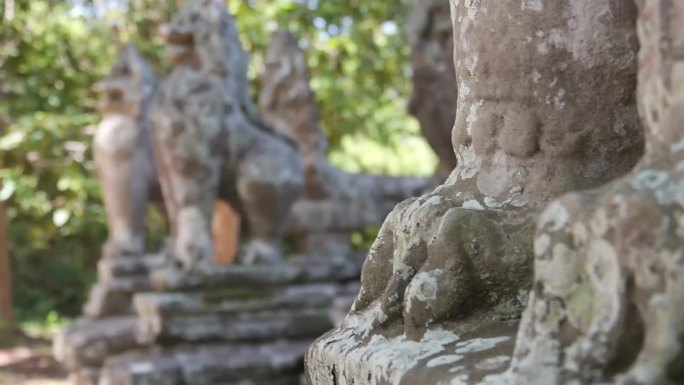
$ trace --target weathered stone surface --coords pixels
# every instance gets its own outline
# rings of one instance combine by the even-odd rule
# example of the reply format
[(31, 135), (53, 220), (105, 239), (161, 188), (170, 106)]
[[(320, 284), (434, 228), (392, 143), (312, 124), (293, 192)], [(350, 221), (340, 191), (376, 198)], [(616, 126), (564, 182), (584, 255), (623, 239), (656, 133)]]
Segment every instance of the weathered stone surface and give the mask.
[[(367, 378), (364, 373), (353, 369), (361, 365), (354, 357), (365, 357), (377, 350), (367, 342), (387, 337), (415, 342), (411, 350), (443, 352), (432, 337), (439, 329), (463, 339), (462, 330), (477, 330), (488, 322), (503, 323), (520, 315), (532, 280), (534, 218), (549, 199), (567, 191), (597, 186), (630, 170), (641, 154), (643, 142), (638, 123), (634, 95), (637, 45), (634, 22), (636, 10), (633, 4), (615, 0), (547, 2), (487, 1), (451, 1), (455, 43), (455, 62), (459, 99), (452, 139), (459, 163), (447, 181), (433, 192), (399, 204), (385, 221), (363, 267), (361, 292), (343, 326), (315, 342), (307, 357), (309, 376), (320, 384), (351, 384), (412, 383), (408, 377), (424, 363), (406, 358), (412, 368), (380, 367), (375, 377)], [(456, 375), (457, 363), (445, 364), (441, 372), (453, 369), (453, 380), (464, 384), (479, 383), (478, 374)], [(504, 370), (504, 364), (486, 373)]]
[(101, 372), (99, 385), (186, 385), (182, 375), (181, 365), (175, 356), (171, 354), (151, 354), (129, 353), (110, 358), (106, 362)]
[(456, 157), (450, 138), (455, 117), (457, 93), (453, 55), (453, 44), (451, 20), (449, 16), (449, 2), (442, 0), (414, 0), (412, 4), (406, 27), (406, 36), (411, 49), (411, 55), (413, 94), (409, 104), (409, 110), (419, 121), (422, 133), (437, 155), (439, 163), (434, 177), (435, 184), (441, 184), (456, 166)]
[(139, 316), (138, 331), (138, 340), (148, 342), (162, 342), (166, 343), (174, 341), (192, 342), (227, 341), (261, 341), (282, 338), (294, 339), (307, 337), (313, 338), (332, 328), (331, 313), (330, 307), (337, 290), (336, 285), (324, 284), (267, 288), (237, 288), (218, 291), (205, 291), (193, 293), (149, 293), (136, 295), (134, 302)]
[(302, 257), (304, 258), (293, 258), (290, 263), (271, 266), (250, 266), (246, 265), (230, 266), (216, 266), (210, 271), (203, 274), (190, 274), (171, 268), (158, 270), (152, 273), (153, 286), (160, 291), (177, 291), (228, 288), (257, 288), (267, 286), (283, 286), (296, 284), (322, 282), (343, 282), (358, 279), (361, 268), (361, 263), (349, 258), (324, 260), (316, 258)]
[(300, 158), (295, 144), (268, 128), (261, 122), (249, 97), (247, 75), (248, 58), (240, 43), (233, 19), (227, 12), (224, 4), (216, 0), (195, 0), (187, 3), (163, 29), (169, 58), (175, 68), (159, 91), (152, 117), (152, 129), (161, 183), (172, 232), (171, 257), (189, 271), (206, 272), (212, 269), (213, 249), (211, 231), (212, 212), (215, 198), (223, 199), (238, 211), (248, 226), (249, 243), (245, 247), (244, 262), (273, 262), (281, 260), (280, 239), (291, 206), (296, 199), (303, 183), (303, 173)]
[(293, 342), (277, 342), (270, 344), (256, 346), (246, 345), (219, 345), (199, 347), (187, 347), (158, 353), (150, 356), (138, 355), (129, 355), (117, 357), (108, 360), (103, 372), (100, 385), (214, 385), (218, 384), (235, 385), (299, 385), (299, 375), (307, 343)]
[(136, 339), (137, 321), (135, 317), (130, 316), (126, 317), (113, 317), (101, 320), (89, 320), (81, 319), (60, 330), (54, 338), (54, 354), (58, 361), (65, 365), (69, 370), (76, 371), (83, 369), (91, 370), (100, 367), (108, 356), (141, 347)]
[(119, 279), (113, 280), (105, 284), (95, 284), (91, 289), (87, 301), (83, 307), (83, 315), (91, 319), (101, 319), (106, 317), (124, 315), (133, 313), (132, 302), (131, 302), (133, 294), (140, 291), (147, 291), (151, 289), (151, 283), (149, 278), (135, 279)]
[(150, 67), (133, 45), (129, 45), (122, 50), (108, 77), (97, 85), (103, 96), (99, 106), (103, 116), (94, 139), (93, 152), (101, 184), (107, 217), (109, 235), (103, 251), (105, 257), (115, 257), (121, 255), (140, 255), (144, 252), (145, 240), (144, 215), (149, 201), (153, 199), (161, 201), (161, 194), (157, 180), (149, 124), (149, 114), (157, 87), (157, 79)]
[(485, 376), (505, 370), (509, 362), (515, 338), (516, 322), (496, 323), (484, 320), (475, 330), (467, 327), (460, 330), (455, 324), (447, 330), (438, 328), (431, 329), (418, 341), (408, 339), (400, 329), (387, 330), (384, 334), (365, 335), (361, 340), (356, 333), (363, 333), (366, 326), (359, 324), (356, 328), (338, 329), (323, 337), (336, 343), (313, 345), (307, 356), (307, 367), (310, 384), (422, 384), (479, 384), (481, 379)]
[(637, 2), (640, 8), (639, 35), (641, 44), (638, 93), (639, 110), (646, 129), (646, 152), (638, 167), (629, 175), (597, 190), (569, 194), (550, 204), (541, 216), (535, 240), (535, 281), (530, 300), (522, 320), (510, 374), (510, 383), (523, 384), (577, 383), (652, 384), (684, 384), (684, 296), (684, 234), (682, 230), (684, 222), (684, 145), (684, 54), (684, 3), (679, 1), (646, 0)]
[(134, 293), (151, 290), (152, 286), (149, 273), (164, 262), (160, 255), (146, 255), (133, 257), (102, 258), (98, 263), (98, 281), (91, 289), (88, 299), (83, 308), (83, 313), (87, 318), (97, 319), (109, 316), (119, 316), (133, 313), (131, 298)]
[(348, 173), (332, 165), (327, 158), (327, 139), (319, 126), (318, 114), (309, 84), (309, 77), (304, 53), (291, 33), (282, 30), (274, 33), (265, 58), (265, 70), (262, 77), (259, 107), (265, 121), (278, 132), (290, 138), (299, 145), (303, 160), (305, 180), (301, 198), (294, 204), (286, 230), (286, 234), (296, 236), (301, 252), (320, 256), (343, 255), (351, 252), (350, 232), (368, 226), (381, 224), (394, 205), (402, 200), (419, 194), (428, 184), (427, 178), (409, 177), (392, 177), (383, 175), (357, 174)]

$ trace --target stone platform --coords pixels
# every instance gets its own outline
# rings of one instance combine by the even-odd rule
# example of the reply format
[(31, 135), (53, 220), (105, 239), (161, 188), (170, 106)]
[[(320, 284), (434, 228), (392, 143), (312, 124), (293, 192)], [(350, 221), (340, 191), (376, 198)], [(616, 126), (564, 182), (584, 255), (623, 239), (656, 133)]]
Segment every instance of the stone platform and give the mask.
[(247, 380), (254, 384), (297, 384), (301, 382), (304, 354), (311, 341), (332, 328), (346, 311), (357, 292), (362, 258), (323, 259), (307, 257), (291, 257), (286, 264), (274, 266), (217, 266), (210, 272), (200, 275), (192, 275), (169, 267), (160, 255), (102, 259), (98, 266), (98, 279), (84, 308), (84, 317), (61, 330), (55, 338), (54, 355), (70, 371), (70, 381), (75, 385), (104, 385), (171, 384), (186, 385), (237, 384)]
[[(134, 263), (130, 261), (101, 263), (100, 276), (104, 281), (147, 278), (146, 291), (126, 297), (123, 291), (107, 298), (128, 298), (129, 302), (122, 301), (111, 307), (105, 300), (100, 308), (117, 308), (122, 314), (129, 308), (133, 313), (79, 320), (61, 331), (55, 342), (55, 355), (70, 371), (74, 385), (143, 385), (282, 384), (299, 384), (302, 380), (304, 354), (311, 341), (334, 326), (335, 308), (345, 305), (356, 293), (361, 265), (360, 259), (324, 260), (302, 257), (290, 259), (287, 264), (272, 266), (219, 266), (204, 275), (192, 275), (161, 264)], [(143, 274), (145, 266), (153, 266)], [(349, 309), (337, 309), (338, 314)]]

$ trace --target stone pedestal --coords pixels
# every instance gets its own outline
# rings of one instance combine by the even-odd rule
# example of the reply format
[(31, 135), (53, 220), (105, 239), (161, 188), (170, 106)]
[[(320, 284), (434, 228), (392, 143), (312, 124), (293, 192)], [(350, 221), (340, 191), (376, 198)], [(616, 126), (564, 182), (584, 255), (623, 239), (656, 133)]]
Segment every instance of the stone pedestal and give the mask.
[(145, 385), (158, 384), (199, 385), (252, 383), (257, 384), (298, 384), (303, 370), (303, 358), (310, 341), (333, 327), (332, 308), (335, 298), (350, 281), (356, 280), (360, 272), (360, 265), (353, 266), (347, 260), (343, 266), (304, 258), (292, 260), (289, 264), (274, 266), (216, 266), (214, 270), (200, 276), (173, 269), (161, 269), (151, 274), (156, 292), (136, 294), (133, 300), (137, 313), (135, 328), (137, 341), (146, 345), (146, 350), (110, 357), (105, 361), (100, 380), (100, 385)]

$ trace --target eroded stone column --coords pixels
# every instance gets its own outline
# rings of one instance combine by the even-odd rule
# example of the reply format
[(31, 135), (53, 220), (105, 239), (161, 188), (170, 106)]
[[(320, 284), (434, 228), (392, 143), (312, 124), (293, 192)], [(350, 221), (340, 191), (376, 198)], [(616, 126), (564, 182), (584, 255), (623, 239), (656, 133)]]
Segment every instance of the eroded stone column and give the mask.
[(571, 194), (551, 203), (541, 216), (534, 244), (536, 258), (533, 291), (522, 320), (510, 374), (516, 384), (589, 383), (641, 384), (675, 384), (684, 381), (684, 266), (684, 173), (684, 3), (678, 1), (640, 0), (639, 33), (641, 45), (637, 96), (640, 114), (646, 130), (646, 152), (638, 167), (627, 176), (597, 190)]
[(541, 207), (551, 198), (567, 191), (597, 186), (630, 170), (641, 154), (643, 142), (637, 118), (634, 94), (636, 69), (635, 5), (617, 0), (533, 1), (451, 0), (451, 13), (454, 26), (456, 79), (458, 83), (459, 99), (452, 139), (459, 163), (445, 184), (429, 194), (403, 202), (388, 216), (364, 264), (361, 293), (342, 326), (315, 342), (306, 359), (310, 379), (314, 384), (383, 383), (437, 383), (450, 380), (476, 384), (488, 375), (503, 371), (509, 361), (516, 321), (506, 321), (519, 315), (532, 282), (534, 220)]

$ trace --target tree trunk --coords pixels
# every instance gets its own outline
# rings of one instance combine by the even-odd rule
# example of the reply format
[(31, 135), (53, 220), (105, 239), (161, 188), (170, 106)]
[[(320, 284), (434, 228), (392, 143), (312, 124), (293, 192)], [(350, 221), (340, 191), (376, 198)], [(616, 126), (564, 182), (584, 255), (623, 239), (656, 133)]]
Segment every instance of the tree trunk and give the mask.
[(12, 299), (11, 278), (10, 263), (7, 248), (6, 208), (4, 203), (0, 202), (0, 337), (4, 330), (11, 328), (14, 324), (14, 315)]

